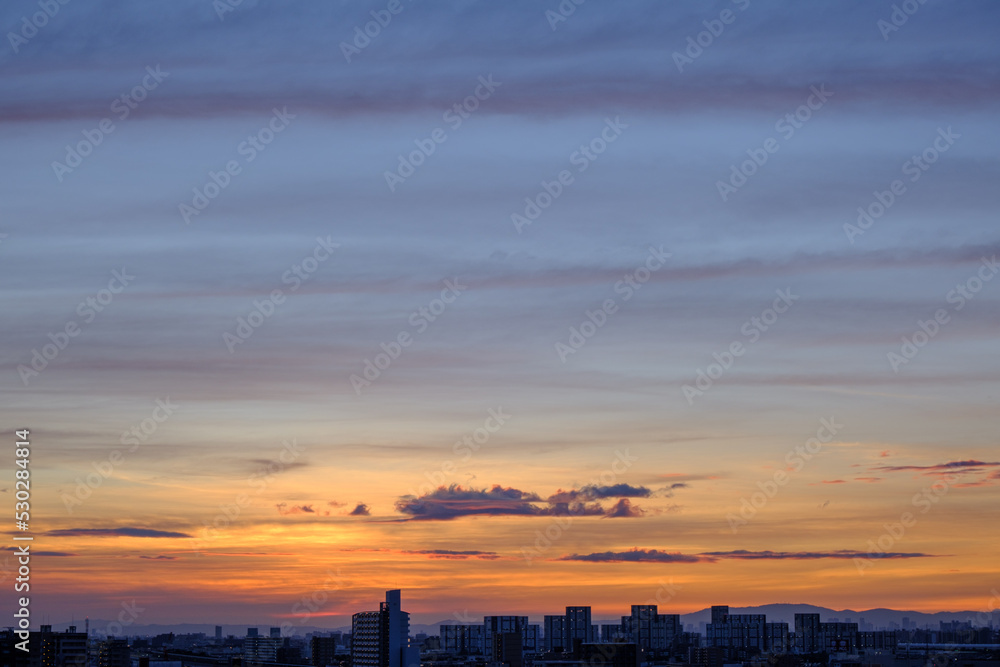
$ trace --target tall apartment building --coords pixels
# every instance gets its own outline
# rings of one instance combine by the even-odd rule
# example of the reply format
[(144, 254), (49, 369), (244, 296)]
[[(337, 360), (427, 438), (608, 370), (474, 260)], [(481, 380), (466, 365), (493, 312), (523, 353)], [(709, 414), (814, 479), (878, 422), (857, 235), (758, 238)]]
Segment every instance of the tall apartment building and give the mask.
[(352, 618), (351, 658), (354, 667), (419, 667), (419, 653), (417, 648), (409, 645), (409, 614), (401, 610), (401, 592), (397, 590), (386, 591), (386, 601), (380, 604), (379, 611), (355, 613)]
[(310, 664), (314, 667), (324, 667), (337, 664), (336, 651), (338, 643), (337, 638), (332, 636), (325, 637), (313, 635), (310, 640)]
[(98, 667), (131, 667), (131, 654), (128, 642), (124, 639), (113, 639), (109, 638), (101, 642), (98, 651)]
[(87, 649), (87, 634), (76, 632), (76, 626), (71, 626), (64, 632), (52, 632), (51, 625), (41, 625), (39, 633), (31, 633), (31, 641), (28, 646), (37, 642), (42, 667), (84, 667), (87, 663), (88, 656)]
[(483, 627), (483, 652), (488, 657), (493, 656), (496, 650), (495, 646), (498, 640), (498, 636), (505, 633), (517, 633), (526, 639), (530, 639), (528, 616), (485, 616)]
[(480, 624), (475, 625), (443, 624), (440, 628), (440, 637), (442, 649), (449, 652), (465, 655), (482, 655), (484, 643), (483, 639), (484, 625)]
[(591, 608), (587, 606), (567, 606), (565, 612), (566, 624), (566, 650), (575, 651), (577, 646), (582, 643), (592, 643), (596, 641), (593, 630)]
[(566, 615), (545, 615), (543, 622), (543, 634), (544, 650), (547, 652), (564, 652), (568, 649), (566, 645)]
[(794, 616), (794, 623), (795, 633), (794, 646), (795, 652), (802, 654), (817, 652), (821, 650), (820, 639), (820, 615), (817, 613), (796, 613)]
[(667, 615), (658, 613), (658, 605), (632, 605), (630, 617), (623, 617), (623, 634), (639, 647), (640, 651), (661, 651), (669, 649), (680, 637), (682, 633), (682, 627), (679, 615), (673, 614)]

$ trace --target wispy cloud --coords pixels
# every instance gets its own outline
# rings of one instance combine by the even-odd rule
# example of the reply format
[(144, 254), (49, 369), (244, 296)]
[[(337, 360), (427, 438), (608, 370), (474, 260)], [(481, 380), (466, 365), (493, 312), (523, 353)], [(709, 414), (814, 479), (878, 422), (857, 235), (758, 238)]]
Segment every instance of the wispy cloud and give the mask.
[(705, 552), (700, 555), (714, 558), (744, 560), (803, 560), (826, 559), (852, 559), (857, 557), (895, 559), (935, 557), (935, 555), (917, 552), (910, 553), (896, 552), (879, 552), (871, 553), (853, 550), (842, 550), (814, 552), (778, 552), (767, 550), (761, 551), (735, 550), (730, 551)]
[(696, 555), (689, 555), (676, 552), (668, 552), (655, 549), (633, 549), (628, 551), (618, 552), (613, 551), (585, 554), (574, 554), (563, 556), (557, 559), (561, 561), (606, 562), (643, 562), (666, 563), (690, 563), (709, 562), (711, 559)]
[(875, 466), (870, 469), (876, 471), (888, 472), (919, 471), (927, 474), (932, 475), (942, 472), (957, 472), (961, 473), (976, 472), (980, 472), (986, 468), (1000, 466), (1000, 462), (986, 462), (972, 459), (974, 460), (969, 460), (953, 461), (941, 464), (918, 466), (920, 465), (892, 466)]
[(568, 561), (604, 562), (701, 563), (710, 563), (722, 560), (799, 560), (864, 558), (897, 559), (936, 557), (935, 555), (917, 552), (911, 553), (897, 552), (871, 553), (853, 550), (840, 550), (824, 552), (786, 552), (741, 550), (706, 552), (695, 554), (687, 554), (650, 549), (635, 548), (631, 550), (615, 552), (611, 551), (586, 554), (574, 554), (561, 557), (555, 560)]
[(309, 514), (315, 514), (316, 512), (312, 505), (294, 505), (289, 507), (287, 503), (283, 502), (276, 505), (279, 514), (284, 515)]
[(465, 559), (496, 560), (501, 556), (495, 552), (472, 550), (461, 551), (451, 550), (435, 549), (433, 550), (406, 550), (399, 552), (404, 554), (419, 555), (425, 555), (431, 558), (440, 559), (454, 559), (458, 560)]
[(117, 528), (81, 528), (61, 529), (46, 531), (46, 535), (54, 537), (131, 537), (154, 538), (188, 538), (192, 536), (185, 533), (144, 528), (125, 527)]

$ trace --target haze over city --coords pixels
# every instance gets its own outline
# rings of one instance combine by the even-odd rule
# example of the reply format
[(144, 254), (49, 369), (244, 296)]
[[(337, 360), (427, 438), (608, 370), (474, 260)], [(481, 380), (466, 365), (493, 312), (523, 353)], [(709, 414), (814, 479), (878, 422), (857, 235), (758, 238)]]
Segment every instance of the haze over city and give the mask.
[[(618, 618), (634, 604), (659, 604), (661, 613), (688, 614), (716, 605), (812, 604), (835, 610), (991, 611), (1000, 582), (997, 327), (1000, 321), (997, 207), (1000, 7), (984, 1), (785, 3), (769, 0), (701, 2), (327, 2), (62, 0), (36, 24), (40, 3), (16, 0), (0, 8), (5, 43), (0, 50), (0, 303), (5, 314), (0, 380), (8, 447), (0, 500), (15, 509), (14, 430), (31, 430), (31, 626), (117, 618), (124, 602), (144, 609), (135, 623), (340, 627), (400, 588), (412, 623), (561, 613), (566, 605), (590, 605), (595, 618)], [(19, 564), (9, 539), (0, 579), (12, 588)], [(308, 614), (294, 605), (322, 590), (330, 595)], [(19, 605), (13, 592), (2, 599), (9, 619)]]

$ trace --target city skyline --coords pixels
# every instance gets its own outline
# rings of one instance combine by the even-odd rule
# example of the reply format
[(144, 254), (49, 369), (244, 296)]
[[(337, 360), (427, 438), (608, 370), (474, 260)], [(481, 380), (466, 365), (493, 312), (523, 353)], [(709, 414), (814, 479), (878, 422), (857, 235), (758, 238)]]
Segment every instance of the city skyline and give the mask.
[[(590, 605), (596, 617), (651, 600), (672, 612), (788, 602), (832, 608), (980, 612), (996, 601), (1000, 484), (997, 337), (1000, 314), (997, 212), (1000, 6), (983, 0), (789, 4), (771, 0), (723, 0), (701, 3), (542, 1), (348, 2), (17, 0), (0, 7), (0, 138), (11, 158), (0, 163), (0, 299), (5, 315), (0, 380), (9, 455), (0, 461), (0, 505), (17, 507), (15, 431), (30, 429), (31, 624), (120, 616), (124, 604), (142, 609), (132, 624), (319, 622), (374, 608), (388, 590), (406, 590), (406, 610), (420, 622)], [(30, 534), (9, 518), (0, 585), (13, 588), (19, 565), (13, 537)], [(21, 606), (12, 590), (0, 608), (9, 617)], [(300, 605), (326, 594), (314, 611)]]

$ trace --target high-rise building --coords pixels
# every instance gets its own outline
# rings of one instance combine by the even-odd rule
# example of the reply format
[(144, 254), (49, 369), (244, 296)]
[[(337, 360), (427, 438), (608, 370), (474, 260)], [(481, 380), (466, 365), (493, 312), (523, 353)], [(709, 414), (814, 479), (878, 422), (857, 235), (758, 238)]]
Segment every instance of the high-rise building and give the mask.
[(484, 653), (488, 658), (495, 654), (495, 644), (499, 635), (514, 632), (526, 637), (529, 632), (528, 616), (485, 616), (484, 621), (483, 639)]
[(794, 616), (795, 638), (795, 651), (800, 654), (817, 652), (821, 650), (820, 639), (820, 615), (816, 613), (796, 613)]
[(766, 648), (770, 653), (781, 654), (787, 653), (791, 651), (791, 647), (789, 644), (789, 628), (787, 623), (779, 622), (769, 622), (765, 624)]
[(529, 624), (526, 627), (522, 637), (522, 646), (524, 653), (535, 653), (541, 650), (542, 646), (541, 638), (541, 627), (537, 624)]
[(628, 625), (631, 641), (637, 645), (641, 651), (662, 651), (670, 648), (679, 638), (682, 632), (680, 616), (675, 614), (669, 615), (659, 614), (657, 605), (632, 605)]
[(580, 646), (579, 657), (583, 665), (606, 667), (639, 667), (640, 663), (638, 647), (633, 643), (621, 643), (585, 643)]
[(836, 622), (828, 622), (819, 624), (819, 640), (820, 650), (824, 650), (830, 653), (855, 653), (858, 647), (858, 623)]
[(594, 643), (596, 639), (594, 636), (590, 606), (567, 606), (565, 610), (566, 624), (566, 650), (575, 652), (579, 643)]
[(625, 639), (625, 635), (622, 628), (622, 624), (602, 624), (600, 632), (602, 642), (605, 643), (617, 642)]
[(503, 632), (494, 637), (492, 660), (510, 667), (523, 667), (524, 662), (523, 658), (524, 654), (523, 637), (521, 632)]
[(729, 613), (729, 609), (728, 605), (716, 605), (711, 607), (711, 624), (724, 624)]
[(218, 645), (222, 643), (222, 626), (215, 626), (215, 641)]
[[(276, 662), (278, 657), (278, 652), (285, 642), (279, 637), (264, 637), (256, 633), (256, 628), (252, 628), (248, 630), (248, 635), (244, 638), (243, 649), (244, 659), (249, 662), (255, 661), (260, 662)], [(253, 635), (249, 631), (254, 630)]]
[(463, 655), (483, 655), (483, 636), (484, 626), (480, 624), (474, 625), (450, 624), (442, 624), (440, 630), (441, 648), (448, 652)]
[(351, 652), (353, 667), (419, 667), (419, 653), (416, 647), (411, 647), (409, 640), (409, 614), (401, 610), (401, 591), (397, 590), (386, 591), (386, 601), (380, 604), (380, 610), (376, 612), (362, 612), (354, 614), (352, 618), (352, 633)]
[(543, 642), (544, 650), (548, 652), (563, 652), (567, 650), (566, 643), (566, 615), (545, 615), (543, 621)]
[(87, 634), (76, 632), (76, 626), (70, 626), (66, 631), (58, 633), (52, 632), (51, 625), (41, 625), (40, 632), (31, 634), (32, 643), (37, 640), (39, 647), (40, 661), (41, 667), (68, 667), (83, 666), (87, 664)]
[(329, 636), (330, 637), (314, 636), (310, 640), (310, 664), (314, 667), (324, 667), (337, 664), (336, 654), (337, 644), (337, 637)]
[(116, 639), (110, 638), (101, 642), (98, 651), (98, 667), (131, 667), (131, 655), (128, 642), (124, 639)]

